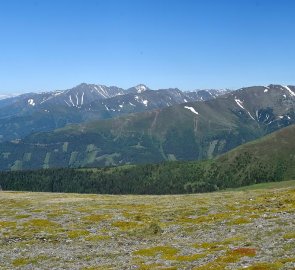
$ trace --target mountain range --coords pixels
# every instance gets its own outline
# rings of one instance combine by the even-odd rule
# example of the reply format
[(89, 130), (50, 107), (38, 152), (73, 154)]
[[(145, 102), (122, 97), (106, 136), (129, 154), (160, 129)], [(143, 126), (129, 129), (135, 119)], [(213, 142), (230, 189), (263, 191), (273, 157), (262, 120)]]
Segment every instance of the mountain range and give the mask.
[[(39, 132), (31, 134), (22, 139), (0, 144), (0, 170), (7, 170), (61, 167), (86, 167), (158, 162), (170, 160), (196, 160), (211, 158), (226, 152), (244, 143), (264, 136), (274, 131), (295, 123), (295, 86), (270, 85), (268, 86), (253, 86), (226, 93), (211, 100), (182, 103), (162, 108), (154, 109), (125, 115), (109, 119), (91, 121), (75, 125), (70, 125), (48, 132)], [(134, 98), (138, 96), (139, 103), (146, 107), (144, 102), (150, 92), (162, 94), (164, 90), (154, 91), (145, 90), (138, 93), (138, 89), (134, 88), (136, 92), (101, 100), (105, 103), (114, 98), (124, 98), (130, 95)], [(34, 107), (42, 106), (34, 98), (34, 105), (28, 105)], [(65, 108), (80, 109), (75, 106), (69, 107), (66, 103)], [(179, 93), (171, 90), (167, 90), (171, 93)]]
[(167, 89), (153, 90), (142, 84), (136, 86), (125, 90), (118, 87), (82, 83), (76, 87), (66, 90), (58, 90), (50, 92), (38, 93), (28, 93), (13, 97), (0, 100), (0, 141), (6, 141), (20, 139), (34, 132), (43, 131), (48, 131), (63, 127), (69, 124), (78, 123), (83, 123), (91, 120), (106, 119), (121, 116), (127, 114), (148, 111), (187, 102), (202, 100), (208, 100), (229, 92), (229, 90), (198, 90), (190, 92), (184, 92), (177, 89)]

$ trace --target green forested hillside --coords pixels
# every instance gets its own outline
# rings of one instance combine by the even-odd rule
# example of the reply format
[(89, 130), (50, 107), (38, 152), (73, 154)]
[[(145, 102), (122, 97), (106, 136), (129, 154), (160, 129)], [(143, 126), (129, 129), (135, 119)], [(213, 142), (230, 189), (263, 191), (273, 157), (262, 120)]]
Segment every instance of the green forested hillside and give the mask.
[[(259, 161), (264, 168), (268, 167), (273, 168), (279, 166), (284, 172), (284, 177), (287, 179), (295, 179), (295, 145), (294, 141), (295, 135), (295, 125), (291, 125), (276, 132), (274, 132), (266, 136), (259, 139), (240, 146), (219, 157), (218, 162), (224, 165), (230, 164), (240, 156), (241, 156), (241, 153), (246, 153), (250, 156)], [(250, 166), (249, 169), (250, 172)]]
[(99, 169), (53, 169), (30, 171), (0, 172), (0, 184), (3, 189), (16, 190), (48, 191), (59, 192), (105, 193), (116, 194), (161, 194), (205, 192), (265, 182), (286, 180), (295, 178), (295, 147), (293, 140), (295, 133), (295, 126), (293, 125), (256, 141), (241, 146), (214, 160), (182, 162), (167, 162), (156, 164), (119, 166)]

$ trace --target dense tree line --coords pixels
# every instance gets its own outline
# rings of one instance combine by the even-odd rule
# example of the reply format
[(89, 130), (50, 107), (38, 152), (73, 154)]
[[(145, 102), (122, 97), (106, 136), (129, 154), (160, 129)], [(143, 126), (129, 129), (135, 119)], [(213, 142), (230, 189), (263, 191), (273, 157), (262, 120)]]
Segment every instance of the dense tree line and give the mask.
[(52, 192), (67, 192), (90, 193), (113, 194), (165, 194), (186, 193), (207, 192), (219, 190), (232, 187), (238, 187), (263, 182), (283, 180), (286, 169), (284, 162), (278, 162), (271, 164), (261, 161), (247, 153), (243, 153), (235, 157), (232, 161), (226, 160), (220, 161), (216, 160), (197, 162), (167, 162), (156, 164), (151, 164), (103, 168), (101, 169), (95, 168), (71, 169), (73, 168), (55, 169), (43, 169), (26, 171), (0, 172), (0, 184), (3, 190), (41, 191)]

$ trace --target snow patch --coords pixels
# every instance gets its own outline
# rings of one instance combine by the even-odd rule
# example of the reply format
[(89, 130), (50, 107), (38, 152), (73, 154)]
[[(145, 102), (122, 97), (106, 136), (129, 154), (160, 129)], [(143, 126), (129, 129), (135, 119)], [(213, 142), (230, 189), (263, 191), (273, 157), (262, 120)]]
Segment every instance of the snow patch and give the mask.
[(193, 113), (197, 115), (199, 115), (199, 114), (193, 107), (185, 106), (184, 107), (184, 108), (189, 110)]
[(242, 104), (244, 103), (240, 100), (236, 98), (235, 97), (235, 101), (239, 107), (245, 110), (245, 109)]
[(84, 101), (84, 93), (83, 91), (81, 98), (81, 107), (83, 105)]
[(105, 97), (108, 97), (108, 94), (105, 90), (100, 84), (99, 86), (100, 90), (104, 93), (101, 94)]
[(28, 99), (28, 104), (32, 106), (35, 106), (35, 103), (33, 99)]
[(47, 97), (49, 98), (43, 98), (43, 100), (39, 103), (41, 104), (53, 98), (54, 98), (55, 95), (51, 96)]
[(75, 106), (72, 100), (72, 98), (70, 94), (69, 98), (72, 105), (73, 106)]
[(79, 102), (78, 97), (78, 93), (76, 93), (75, 97), (76, 95), (76, 105), (78, 108)]
[(93, 87), (97, 92), (105, 98), (108, 98), (108, 95), (104, 88), (100, 85), (97, 86), (99, 87), (95, 86)]
[(288, 86), (284, 86), (285, 89), (289, 92), (291, 96), (295, 96), (295, 94)]
[(63, 93), (59, 91), (60, 92), (56, 92), (52, 95), (57, 96), (61, 94)]
[(267, 125), (269, 125), (275, 121), (269, 121), (271, 122), (267, 123)]
[(142, 102), (146, 107), (148, 103), (148, 100), (143, 100)]
[(242, 101), (236, 98), (235, 97), (235, 101), (239, 107), (246, 111), (251, 118), (251, 119), (255, 120), (255, 119), (251, 114), (249, 111), (244, 108), (243, 103)]
[(264, 89), (264, 93), (267, 93), (268, 91), (268, 89)]
[(70, 107), (72, 106), (65, 100), (64, 100), (66, 104)]
[(188, 102), (185, 98), (184, 101), (184, 102)]
[(251, 118), (252, 119), (255, 121), (255, 119), (248, 110), (247, 112)]

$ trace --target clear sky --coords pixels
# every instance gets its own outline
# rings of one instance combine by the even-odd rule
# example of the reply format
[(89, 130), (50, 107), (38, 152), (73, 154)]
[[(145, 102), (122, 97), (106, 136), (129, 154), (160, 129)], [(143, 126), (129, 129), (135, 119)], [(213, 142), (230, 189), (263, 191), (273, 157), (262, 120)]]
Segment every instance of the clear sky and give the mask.
[(177, 87), (184, 90), (192, 90), (198, 88), (238, 88), (244, 86), (274, 83), (287, 84), (295, 84), (295, 0), (289, 0), (33, 0), (0, 0), (0, 93), (24, 92), (70, 88), (82, 82), (114, 85), (127, 88), (142, 82), (154, 89), (168, 87)]

